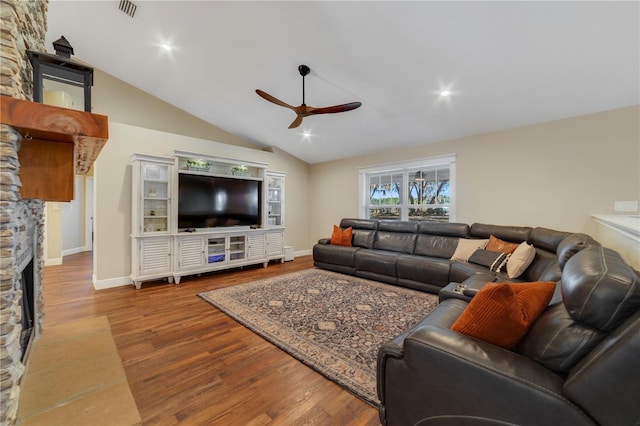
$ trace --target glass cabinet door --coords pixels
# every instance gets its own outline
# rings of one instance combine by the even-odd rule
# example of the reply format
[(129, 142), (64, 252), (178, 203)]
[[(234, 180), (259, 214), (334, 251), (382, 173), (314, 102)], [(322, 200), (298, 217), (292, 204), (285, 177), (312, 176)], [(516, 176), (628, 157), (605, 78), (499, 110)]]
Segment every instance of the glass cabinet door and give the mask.
[(284, 226), (284, 176), (267, 173), (267, 226)]
[(169, 203), (170, 195), (169, 184), (170, 186), (169, 165), (144, 162), (142, 164), (142, 200), (143, 204), (142, 209), (143, 218), (142, 229), (143, 233), (148, 233), (167, 232), (169, 229)]

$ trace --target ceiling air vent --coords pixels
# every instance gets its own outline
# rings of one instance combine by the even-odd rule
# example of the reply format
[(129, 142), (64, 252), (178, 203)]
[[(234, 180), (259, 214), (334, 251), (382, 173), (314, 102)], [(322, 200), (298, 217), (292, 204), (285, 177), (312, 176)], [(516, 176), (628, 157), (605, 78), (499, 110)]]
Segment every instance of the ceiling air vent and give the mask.
[(119, 10), (120, 10), (126, 14), (133, 18), (137, 9), (137, 7), (135, 4), (128, 0), (121, 0), (119, 4)]

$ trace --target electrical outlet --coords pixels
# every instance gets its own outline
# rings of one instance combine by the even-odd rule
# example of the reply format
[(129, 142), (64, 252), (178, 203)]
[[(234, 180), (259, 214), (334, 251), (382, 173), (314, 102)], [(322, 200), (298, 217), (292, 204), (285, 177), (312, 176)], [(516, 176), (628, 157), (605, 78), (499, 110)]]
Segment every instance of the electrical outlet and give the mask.
[(615, 201), (614, 204), (614, 208), (615, 212), (634, 212), (638, 211), (638, 201)]

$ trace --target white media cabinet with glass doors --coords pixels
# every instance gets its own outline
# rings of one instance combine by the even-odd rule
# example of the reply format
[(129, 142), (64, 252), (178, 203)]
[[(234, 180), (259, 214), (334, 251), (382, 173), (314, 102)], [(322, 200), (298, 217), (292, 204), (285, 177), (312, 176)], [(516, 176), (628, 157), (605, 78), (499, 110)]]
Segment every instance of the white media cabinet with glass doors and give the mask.
[[(267, 164), (215, 157), (180, 151), (174, 151), (167, 157), (139, 154), (132, 154), (132, 230), (131, 234), (132, 260), (131, 279), (136, 288), (140, 289), (143, 281), (162, 279), (178, 284), (183, 276), (261, 263), (265, 268), (272, 259), (284, 262), (284, 217), (285, 173), (267, 170)], [(180, 174), (226, 178), (237, 180), (261, 182), (260, 227), (250, 226), (223, 226), (181, 229), (178, 225), (178, 183)]]

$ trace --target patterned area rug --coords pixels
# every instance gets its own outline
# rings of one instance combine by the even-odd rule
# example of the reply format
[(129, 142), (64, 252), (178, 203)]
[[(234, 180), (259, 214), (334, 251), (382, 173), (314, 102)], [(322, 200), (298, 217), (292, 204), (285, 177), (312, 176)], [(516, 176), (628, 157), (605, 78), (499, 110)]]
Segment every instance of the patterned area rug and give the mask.
[(310, 269), (304, 271), (211, 291), (198, 295), (250, 329), (372, 405), (380, 405), (376, 393), (376, 369), (378, 349), (381, 345), (414, 325), (437, 305), (437, 296), (319, 269)]

